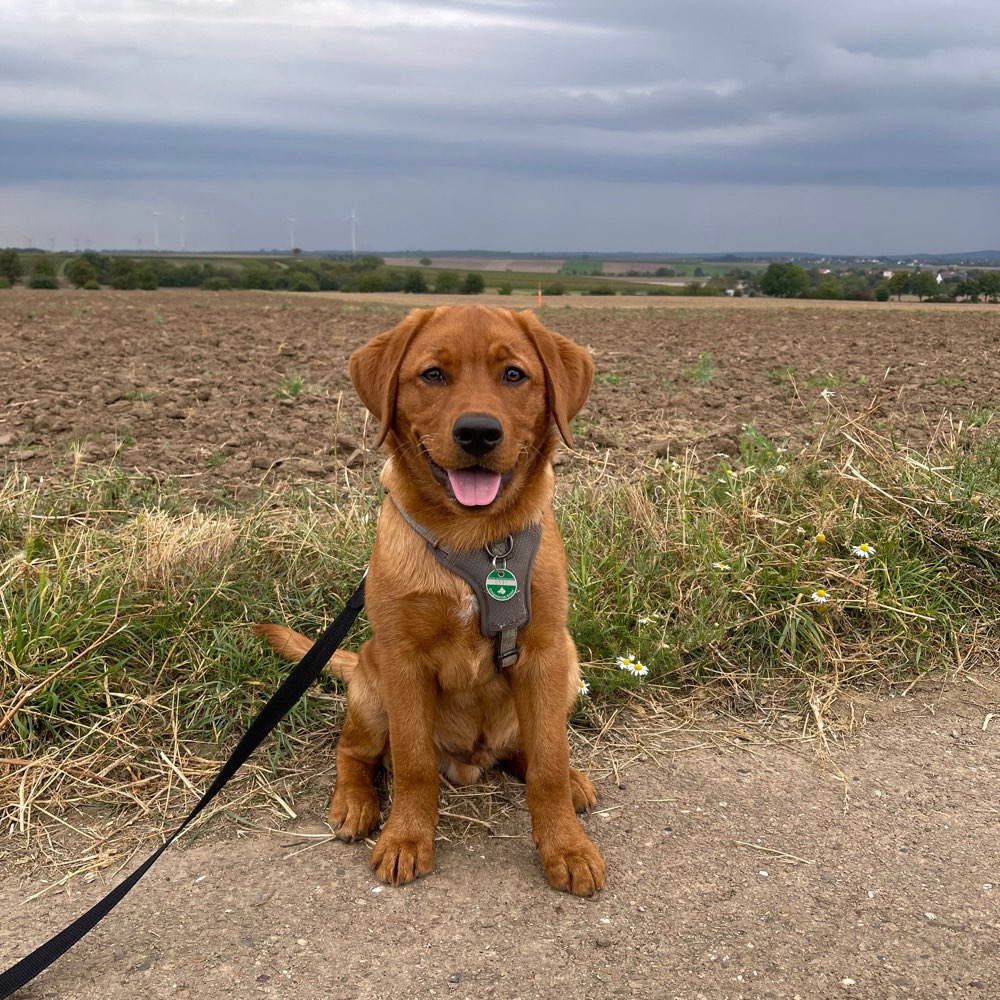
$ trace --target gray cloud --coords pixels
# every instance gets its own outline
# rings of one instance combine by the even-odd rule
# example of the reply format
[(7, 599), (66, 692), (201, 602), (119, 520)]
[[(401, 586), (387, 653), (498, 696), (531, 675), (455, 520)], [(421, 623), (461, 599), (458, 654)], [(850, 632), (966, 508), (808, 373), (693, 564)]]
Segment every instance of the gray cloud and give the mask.
[[(0, 50), (0, 133), (0, 243), (7, 227), (24, 231), (30, 191), (64, 192), (86, 184), (89, 197), (118, 202), (123, 185), (147, 202), (185, 183), (238, 186), (249, 197), (276, 184), (331, 185), (362, 191), (370, 178), (384, 178), (418, 198), (448, 178), (445, 194), (472, 193), (488, 176), (492, 192), (563, 183), (594, 201), (629, 183), (668, 197), (678, 185), (710, 202), (722, 188), (797, 186), (892, 193), (917, 188), (943, 204), (966, 186), (994, 193), (1000, 160), (1000, 10), (982, 2), (871, 4), (850, 0), (830, 9), (793, 0), (599, 3), (588, 0), (523, 0), (410, 2), (182, 3), (176, 0), (137, 0), (126, 9), (108, 0), (36, 4), (13, 0)], [(956, 218), (949, 231), (927, 234), (927, 244), (973, 239), (979, 230)], [(619, 218), (612, 238), (625, 246), (637, 220)], [(773, 238), (774, 222), (761, 213), (759, 246)], [(490, 243), (470, 228), (465, 245)], [(241, 228), (219, 218), (219, 232)], [(434, 245), (433, 230), (414, 239)]]

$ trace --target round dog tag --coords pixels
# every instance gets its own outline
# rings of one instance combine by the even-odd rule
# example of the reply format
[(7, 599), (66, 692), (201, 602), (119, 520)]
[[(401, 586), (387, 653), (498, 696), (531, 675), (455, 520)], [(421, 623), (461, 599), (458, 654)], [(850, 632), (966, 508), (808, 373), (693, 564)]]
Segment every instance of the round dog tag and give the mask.
[(518, 583), (513, 573), (505, 569), (495, 569), (486, 577), (485, 587), (489, 596), (499, 601), (505, 601), (511, 599), (518, 592)]

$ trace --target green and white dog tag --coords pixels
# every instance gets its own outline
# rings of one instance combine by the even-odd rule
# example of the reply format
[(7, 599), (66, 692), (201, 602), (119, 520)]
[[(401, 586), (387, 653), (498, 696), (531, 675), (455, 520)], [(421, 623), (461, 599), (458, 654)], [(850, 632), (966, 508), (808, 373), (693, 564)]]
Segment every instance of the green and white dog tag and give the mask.
[(486, 593), (495, 600), (504, 601), (511, 599), (518, 591), (518, 582), (513, 573), (505, 569), (495, 568), (487, 577), (485, 581)]

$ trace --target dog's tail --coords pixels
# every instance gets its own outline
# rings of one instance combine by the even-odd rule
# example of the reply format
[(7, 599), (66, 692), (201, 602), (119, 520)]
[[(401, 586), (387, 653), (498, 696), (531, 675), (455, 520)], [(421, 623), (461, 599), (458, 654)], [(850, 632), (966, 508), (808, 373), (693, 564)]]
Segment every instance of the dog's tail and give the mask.
[[(314, 642), (292, 629), (276, 624), (254, 624), (253, 629), (256, 634), (264, 638), (274, 651), (280, 656), (296, 663), (313, 647)], [(357, 654), (338, 649), (333, 655), (325, 670), (338, 679), (348, 682), (358, 660)]]

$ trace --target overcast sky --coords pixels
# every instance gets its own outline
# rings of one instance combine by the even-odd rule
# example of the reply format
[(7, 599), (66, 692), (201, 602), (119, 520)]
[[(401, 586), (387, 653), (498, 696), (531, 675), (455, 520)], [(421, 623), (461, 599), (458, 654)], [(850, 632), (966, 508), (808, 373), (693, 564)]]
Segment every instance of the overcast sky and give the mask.
[(131, 247), (174, 249), (288, 248), (291, 240), (306, 250), (350, 247), (350, 213), (356, 208), (360, 249), (628, 250), (653, 251), (794, 250), (849, 253), (989, 250), (1000, 247), (1000, 5), (994, 0), (684, 0), (402, 0), (0, 0), (0, 245)]

